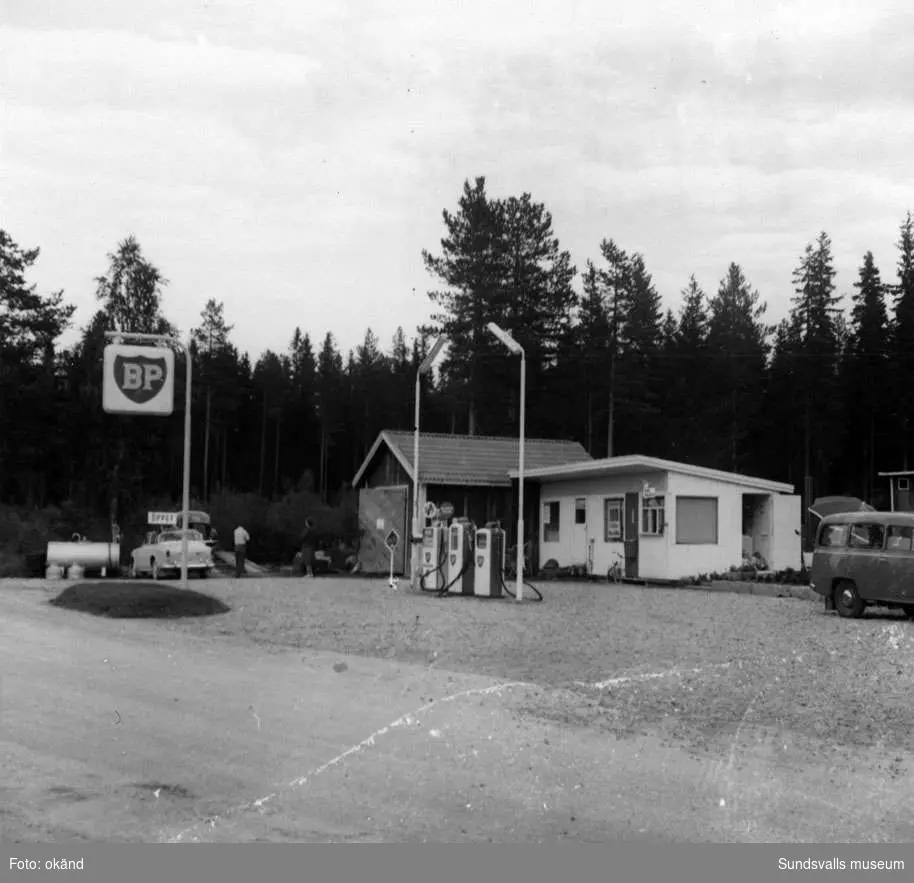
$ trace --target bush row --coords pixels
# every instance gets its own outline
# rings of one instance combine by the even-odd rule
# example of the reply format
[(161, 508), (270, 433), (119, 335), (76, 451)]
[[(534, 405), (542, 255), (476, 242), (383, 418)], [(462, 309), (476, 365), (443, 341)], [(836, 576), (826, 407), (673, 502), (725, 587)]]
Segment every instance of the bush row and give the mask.
[[(281, 498), (272, 501), (257, 494), (224, 491), (215, 495), (207, 505), (192, 499), (191, 508), (209, 512), (222, 549), (232, 550), (234, 528), (240, 524), (251, 534), (250, 557), (259, 563), (272, 564), (291, 562), (299, 546), (306, 518), (314, 522), (314, 540), (326, 546), (338, 539), (355, 546), (359, 538), (357, 492), (343, 492), (331, 503), (326, 503), (309, 487), (291, 491)], [(69, 503), (42, 508), (26, 509), (0, 505), (0, 577), (20, 577), (42, 574), (48, 542), (69, 541), (76, 533), (94, 542), (111, 542), (111, 518)], [(180, 505), (169, 499), (149, 498), (142, 508), (119, 514), (118, 524), (121, 534), (121, 562), (126, 565), (131, 551), (143, 542), (147, 531), (147, 511), (179, 511)]]

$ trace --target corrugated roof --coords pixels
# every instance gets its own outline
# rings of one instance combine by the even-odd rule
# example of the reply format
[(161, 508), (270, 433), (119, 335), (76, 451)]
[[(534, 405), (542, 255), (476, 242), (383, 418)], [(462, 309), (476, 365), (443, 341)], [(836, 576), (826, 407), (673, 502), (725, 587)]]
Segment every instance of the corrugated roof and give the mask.
[[(509, 470), (518, 468), (519, 440), (515, 437), (451, 435), (435, 433), (420, 433), (420, 478), (423, 483), (471, 486), (510, 486)], [(525, 468), (547, 468), (573, 463), (589, 462), (593, 459), (580, 444), (574, 441), (528, 438), (525, 442)], [(413, 432), (388, 430), (381, 433), (353, 480), (353, 485), (357, 485), (381, 445), (386, 443), (413, 481)]]

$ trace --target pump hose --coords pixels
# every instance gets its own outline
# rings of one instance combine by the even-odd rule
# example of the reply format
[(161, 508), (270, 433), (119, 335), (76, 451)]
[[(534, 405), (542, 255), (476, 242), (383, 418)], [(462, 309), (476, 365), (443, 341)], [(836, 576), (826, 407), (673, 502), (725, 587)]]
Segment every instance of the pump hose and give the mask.
[[(533, 602), (543, 602), (543, 596), (537, 587), (524, 579), (522, 584), (530, 588), (536, 593), (537, 597), (533, 599)], [(509, 597), (517, 599), (515, 593), (511, 591), (506, 582), (502, 574), (501, 581), (502, 587)]]
[(458, 583), (466, 573), (473, 562), (473, 549), (465, 550), (464, 551), (464, 560), (462, 568), (456, 576), (446, 585), (437, 592), (440, 597), (449, 596), (451, 587)]
[(446, 559), (438, 563), (435, 568), (425, 571), (420, 574), (419, 583), (420, 590), (426, 592), (436, 594), (440, 594), (440, 589), (432, 589), (426, 587), (425, 582), (426, 577), (442, 572)]

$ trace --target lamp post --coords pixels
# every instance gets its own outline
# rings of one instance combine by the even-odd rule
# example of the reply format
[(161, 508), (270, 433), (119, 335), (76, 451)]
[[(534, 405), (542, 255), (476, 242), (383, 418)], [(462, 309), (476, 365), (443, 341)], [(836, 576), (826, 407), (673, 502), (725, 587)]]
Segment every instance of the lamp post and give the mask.
[(520, 376), (519, 454), (518, 483), (517, 556), (516, 567), (517, 577), (515, 599), (518, 603), (523, 600), (523, 565), (524, 543), (524, 477), (525, 455), (525, 419), (526, 373), (525, 351), (518, 342), (494, 322), (488, 322), (487, 328), (512, 354), (520, 356), (521, 371)]
[(429, 373), (436, 358), (447, 341), (446, 335), (441, 335), (433, 345), (420, 365), (417, 371), (415, 389), (414, 447), (413, 456), (413, 503), (412, 526), (411, 571), (411, 585), (414, 591), (419, 589), (419, 569), (421, 560), (419, 546), (423, 535), (419, 532), (420, 520), (419, 495), (420, 400), (421, 394), (421, 377), (425, 374)]

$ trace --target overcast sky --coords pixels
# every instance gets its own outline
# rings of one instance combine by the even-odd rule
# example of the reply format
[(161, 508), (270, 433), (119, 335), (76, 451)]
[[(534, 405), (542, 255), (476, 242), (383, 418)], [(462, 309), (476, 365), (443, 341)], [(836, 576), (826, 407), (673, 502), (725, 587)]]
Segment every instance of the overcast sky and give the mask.
[(32, 279), (43, 290), (64, 289), (82, 326), (95, 308), (93, 279), (105, 271), (107, 254), (130, 232), (168, 279), (164, 313), (187, 333), (209, 297), (223, 301), (236, 344), (256, 358), (265, 348), (285, 351), (296, 323), (317, 339), (332, 330), (344, 351), (357, 345), (370, 325), (386, 348), (398, 324), (409, 334), (428, 317), (430, 280), (420, 250), (439, 250), (443, 208), (454, 209), (464, 181), (484, 174), (492, 196), (530, 194), (552, 211), (556, 233), (581, 271), (605, 236), (643, 255), (667, 306), (675, 306), (691, 272), (712, 293), (732, 260), (739, 262), (777, 320), (787, 309), (793, 270), (806, 245), (824, 228), (833, 238), (841, 290), (849, 293), (865, 250), (872, 250), (884, 275), (894, 281), (898, 226), (914, 204), (914, 5), (908, 0), (625, 2), (614, 0), (386, 0), (249, 0), (79, 0), (3, 0), (0, 16), (0, 223), (22, 246), (42, 248)]

